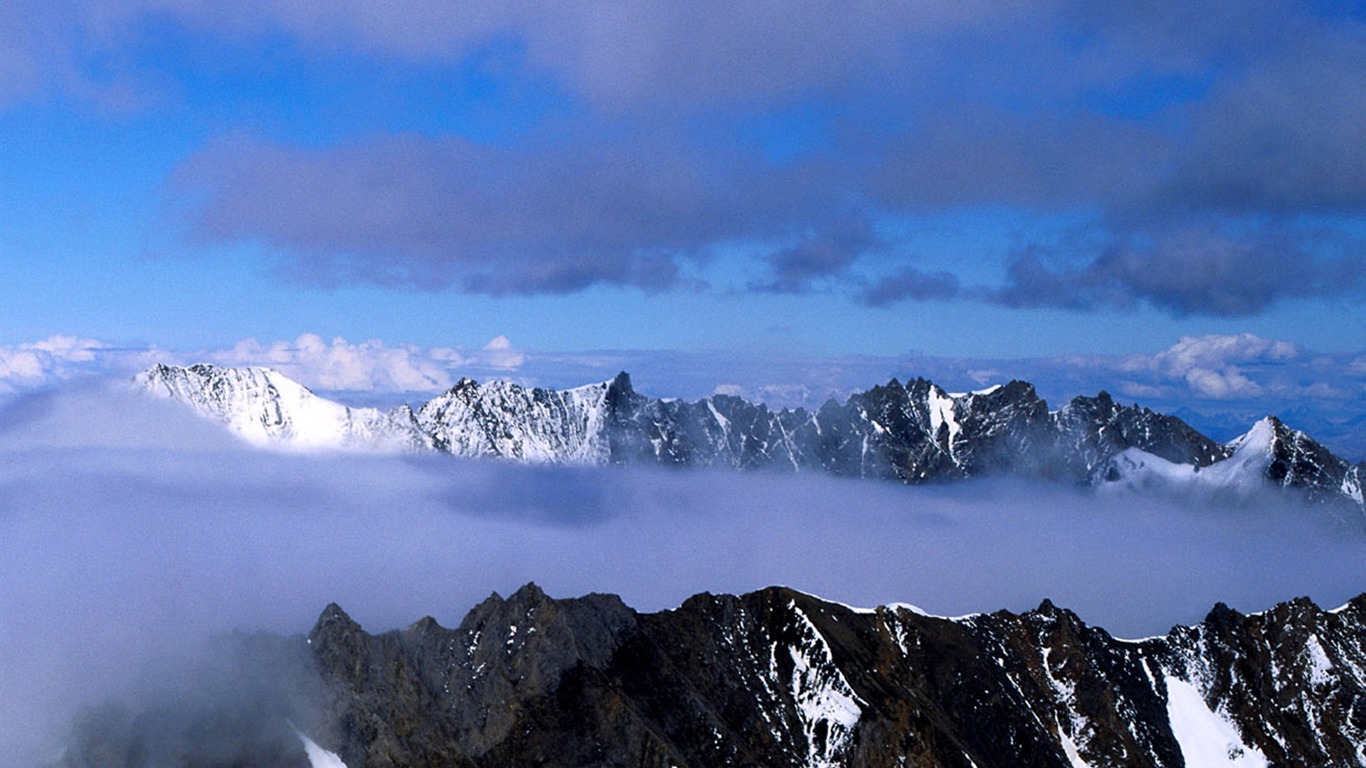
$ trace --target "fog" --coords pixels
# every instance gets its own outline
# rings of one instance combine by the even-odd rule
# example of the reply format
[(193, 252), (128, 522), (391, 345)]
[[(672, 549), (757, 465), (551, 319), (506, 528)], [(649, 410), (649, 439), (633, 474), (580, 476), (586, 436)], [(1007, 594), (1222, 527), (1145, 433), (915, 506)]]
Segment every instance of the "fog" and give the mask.
[(917, 489), (884, 482), (710, 471), (538, 468), (446, 458), (276, 454), (252, 450), (172, 404), (135, 398), (118, 390), (92, 387), (23, 397), (0, 411), (0, 753), (30, 762), (51, 756), (77, 707), (137, 688), (193, 656), (207, 638), (232, 629), (306, 633), (325, 604), (336, 601), (371, 632), (400, 627), (428, 614), (450, 627), (491, 591), (507, 594), (531, 580), (557, 598), (611, 591), (639, 610), (665, 609), (700, 591), (737, 592), (780, 583), (856, 606), (908, 601), (939, 615), (1035, 607), (1045, 596), (1121, 636), (1163, 634), (1172, 624), (1198, 622), (1217, 600), (1249, 612), (1301, 594), (1332, 608), (1366, 589), (1366, 535), (1333, 524), (1322, 510), (1293, 507), (1192, 508), (1131, 495), (992, 481)]

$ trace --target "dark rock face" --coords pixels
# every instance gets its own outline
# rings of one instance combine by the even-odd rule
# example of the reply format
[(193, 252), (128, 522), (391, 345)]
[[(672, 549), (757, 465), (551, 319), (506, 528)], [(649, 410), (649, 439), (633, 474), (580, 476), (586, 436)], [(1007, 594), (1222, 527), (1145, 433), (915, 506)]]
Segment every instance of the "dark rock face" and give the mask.
[(1349, 489), (1354, 488), (1357, 495), (1361, 494), (1361, 469), (1335, 455), (1301, 431), (1292, 429), (1274, 417), (1268, 417), (1266, 421), (1274, 434), (1270, 451), (1271, 459), (1266, 471), (1267, 479), (1281, 487), (1303, 489), (1311, 499), (1323, 501), (1337, 500)]
[[(944, 619), (895, 606), (862, 612), (779, 587), (741, 596), (699, 594), (672, 611), (639, 615), (608, 595), (554, 601), (530, 584), (506, 600), (493, 595), (451, 630), (426, 618), (402, 630), (372, 636), (330, 605), (306, 640), (277, 640), (279, 648), (306, 649), (319, 693), (300, 728), (352, 768), (383, 766), (1058, 766), (1183, 766), (1200, 751), (1213, 750), (1231, 765), (1350, 766), (1366, 764), (1366, 595), (1331, 613), (1302, 598), (1250, 616), (1218, 605), (1201, 624), (1142, 641), (1118, 640), (1046, 601), (1036, 611)], [(240, 751), (225, 760), (193, 753), (152, 763), (126, 748), (133, 727), (87, 727), (65, 767), (161, 765), (300, 765), (297, 746), (292, 753), (266, 728), (233, 731), (237, 721), (220, 713), (208, 722), (176, 720), (185, 733), (216, 733), (216, 743), (236, 743)], [(143, 717), (143, 735), (158, 721)]]
[(1228, 457), (1231, 452), (1228, 448), (1199, 433), (1180, 419), (1135, 406), (1125, 407), (1119, 405), (1103, 390), (1095, 398), (1077, 397), (1055, 415), (1054, 421), (1059, 437), (1060, 473), (1078, 482), (1087, 482), (1108, 459), (1128, 448), (1136, 448), (1177, 464), (1205, 467)]

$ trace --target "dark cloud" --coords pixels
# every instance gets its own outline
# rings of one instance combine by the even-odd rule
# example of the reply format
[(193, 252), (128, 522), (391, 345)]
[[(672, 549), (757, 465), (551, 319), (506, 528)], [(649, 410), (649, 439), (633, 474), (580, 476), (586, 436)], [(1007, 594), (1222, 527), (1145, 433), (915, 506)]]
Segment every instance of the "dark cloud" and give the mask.
[(911, 267), (905, 267), (891, 274), (883, 277), (867, 288), (860, 296), (860, 300), (867, 305), (876, 307), (889, 305), (905, 301), (944, 300), (954, 298), (960, 291), (959, 281), (953, 274), (945, 272), (928, 273)]
[(804, 293), (821, 281), (843, 275), (857, 258), (869, 253), (886, 249), (886, 244), (875, 232), (870, 222), (860, 217), (840, 222), (826, 231), (814, 234), (795, 245), (773, 252), (766, 259), (772, 276), (767, 280), (750, 283), (750, 288), (758, 291), (777, 293)]
[[(1263, 232), (1273, 222), (1327, 216), (1337, 238), (1359, 226), (1366, 195), (1366, 19), (1349, 8), (1275, 0), (1098, 4), (1066, 1), (1023, 5), (935, 2), (913, 6), (868, 0), (834, 9), (817, 2), (702, 3), (683, 10), (658, 2), (572, 4), (407, 2), (326, 6), (287, 0), (212, 3), (199, 0), (115, 0), (46, 4), (25, 1), (0, 12), (0, 105), (37, 93), (110, 100), (134, 85), (155, 89), (169, 74), (137, 63), (151, 18), (199, 42), (249, 52), (279, 40), (309, 65), (398, 61), (437, 68), (459, 65), (496, 40), (511, 40), (520, 64), (491, 78), (545, 80), (569, 105), (530, 130), (535, 138), (492, 147), (443, 136), (379, 135), (316, 148), (252, 140), (221, 141), (187, 161), (178, 173), (190, 233), (204, 242), (263, 242), (279, 255), (285, 272), (311, 282), (446, 287), (491, 294), (575, 292), (599, 284), (659, 290), (689, 285), (690, 259), (731, 243), (756, 244), (767, 273), (747, 284), (753, 290), (791, 293), (840, 287), (865, 304), (956, 294), (946, 273), (917, 274), (889, 237), (878, 259), (862, 258), (878, 245), (839, 231), (841, 217), (870, 224), (955, 211), (1004, 207), (1027, 215), (1092, 216), (1105, 247), (1058, 265), (1040, 237), (1024, 244), (998, 300), (1010, 306), (1078, 309), (1148, 305), (1176, 315), (1249, 316), (1283, 301), (1352, 295), (1351, 256), (1329, 253), (1303, 228)], [(814, 145), (776, 162), (748, 130), (774, 115), (802, 114), (812, 104)], [(1226, 220), (1214, 236), (1197, 236), (1167, 220), (1193, 211)], [(1247, 269), (1248, 285), (1233, 285), (1233, 272)]]
[(1193, 121), (1193, 139), (1182, 147), (1179, 163), (1157, 198), (1175, 205), (1231, 212), (1263, 211), (1278, 214), (1350, 212), (1359, 215), (1366, 206), (1366, 106), (1366, 38), (1359, 24), (1356, 29), (1316, 36), (1250, 67), (1242, 77), (1216, 83)]
[(189, 196), (192, 235), (205, 240), (261, 239), (288, 254), (289, 269), (295, 277), (325, 284), (358, 281), (439, 289), (453, 284), (468, 291), (493, 294), (569, 292), (604, 283), (656, 290), (680, 283), (679, 260), (740, 229), (731, 195), (703, 175), (710, 163), (694, 162), (690, 152), (655, 146), (577, 145), (572, 152), (534, 151), (520, 154), (461, 141), (395, 135), (332, 150), (314, 151), (248, 141), (223, 142), (193, 159), (178, 172), (178, 189)]
[(1366, 243), (1350, 239), (1331, 244), (1326, 255), (1297, 233), (1258, 226), (1250, 231), (1227, 233), (1207, 225), (1188, 225), (1154, 233), (1137, 233), (1109, 243), (1092, 260), (1079, 266), (1051, 267), (1044, 263), (1040, 249), (1029, 249), (1017, 256), (1009, 267), (1007, 287), (986, 294), (994, 301), (1014, 307), (1056, 307), (1080, 310), (1127, 307), (1141, 302), (1177, 316), (1243, 317), (1258, 314), (1277, 303), (1301, 297), (1359, 296), (1366, 287)]

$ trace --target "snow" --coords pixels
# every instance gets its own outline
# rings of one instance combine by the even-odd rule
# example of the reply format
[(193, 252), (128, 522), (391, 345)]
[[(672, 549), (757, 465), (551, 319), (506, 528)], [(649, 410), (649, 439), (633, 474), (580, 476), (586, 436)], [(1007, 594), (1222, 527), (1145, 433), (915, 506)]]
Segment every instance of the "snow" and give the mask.
[(729, 420), (716, 409), (712, 399), (708, 398), (705, 402), (711, 414), (718, 424), (723, 432), (729, 432), (730, 426)]
[(821, 768), (834, 765), (842, 752), (862, 714), (859, 700), (846, 679), (834, 664), (829, 647), (806, 615), (792, 603), (788, 604), (798, 622), (799, 641), (788, 649), (793, 665), (791, 690), (799, 711), (808, 749), (807, 766)]
[(957, 392), (949, 393), (949, 396), (956, 399), (960, 399), (972, 396), (984, 396), (989, 395), (1001, 389), (1003, 385), (999, 384), (994, 384), (983, 389), (975, 390), (968, 392)]
[(1059, 735), (1062, 747), (1071, 764), (1072, 768), (1091, 768), (1090, 764), (1085, 761), (1081, 756), (1077, 746), (1073, 740), (1065, 733), (1060, 730)]
[(1312, 686), (1317, 687), (1330, 683), (1333, 679), (1333, 664), (1329, 659), (1317, 635), (1311, 635), (1306, 645), (1305, 651), (1308, 663), (1309, 679)]
[(1179, 745), (1188, 768), (1263, 768), (1269, 764), (1266, 757), (1258, 750), (1245, 744), (1232, 723), (1206, 705), (1199, 691), (1190, 683), (1176, 677), (1166, 676), (1165, 681), (1168, 694), (1168, 714), (1172, 731)]
[[(1052, 648), (1044, 644), (1042, 656), (1042, 668), (1048, 683), (1058, 697), (1058, 701), (1066, 710), (1071, 733), (1083, 734), (1088, 726), (1087, 720), (1075, 710), (1075, 687), (1071, 682), (1059, 680), (1054, 676), (1051, 661)], [(1091, 768), (1081, 756), (1078, 745), (1064, 727), (1060, 718), (1057, 733), (1060, 743), (1074, 768)]]
[(1116, 454), (1109, 463), (1109, 467), (1119, 478), (1105, 485), (1111, 487), (1119, 487), (1137, 491), (1160, 491), (1188, 494), (1202, 494), (1221, 493), (1250, 494), (1265, 486), (1265, 471), (1271, 460), (1269, 449), (1257, 442), (1245, 442), (1230, 457), (1203, 468), (1175, 463), (1137, 448), (1129, 448)]
[(468, 457), (497, 456), (536, 464), (555, 463), (590, 465), (607, 463), (607, 449), (604, 414), (609, 383), (601, 383), (560, 391), (524, 387), (510, 382), (494, 382), (481, 387), (471, 382), (465, 389), (450, 392), (427, 403), (418, 412), (417, 421), (422, 430), (442, 441), (452, 454)]
[[(980, 616), (979, 612), (957, 616), (949, 616), (930, 613), (916, 605), (904, 602), (892, 602), (879, 607), (895, 612), (904, 611), (923, 617), (954, 622), (962, 622)], [(857, 614), (873, 615), (877, 613), (879, 608), (862, 607), (844, 603), (807, 592), (807, 594), (826, 603), (839, 606)]]
[(931, 426), (931, 432), (937, 435), (942, 424), (948, 427), (950, 447), (961, 429), (956, 419), (955, 408), (955, 400), (932, 385), (929, 390), (927, 401)]
[(311, 768), (348, 768), (338, 755), (324, 749), (296, 728), (295, 733), (303, 743)]
[(1358, 506), (1366, 506), (1366, 498), (1363, 494), (1362, 482), (1355, 467), (1344, 476), (1340, 490), (1342, 494), (1355, 502)]
[(159, 366), (141, 374), (134, 380), (142, 389), (155, 395), (183, 402), (200, 415), (223, 424), (247, 442), (260, 447), (291, 450), (359, 450), (385, 452), (409, 451), (422, 443), (400, 410), (385, 413), (373, 408), (353, 408), (319, 397), (297, 382), (269, 368), (225, 368), (203, 365), (186, 368)]

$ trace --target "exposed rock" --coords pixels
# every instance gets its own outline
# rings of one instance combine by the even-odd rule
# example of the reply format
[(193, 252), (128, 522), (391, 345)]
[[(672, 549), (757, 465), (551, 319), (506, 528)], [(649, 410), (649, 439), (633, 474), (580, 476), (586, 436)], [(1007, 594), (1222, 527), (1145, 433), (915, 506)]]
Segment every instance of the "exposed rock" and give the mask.
[[(1212, 753), (1230, 765), (1366, 766), (1366, 594), (1334, 612), (1301, 598), (1249, 616), (1219, 605), (1200, 624), (1141, 641), (1118, 640), (1047, 601), (1024, 615), (1001, 612), (953, 619), (929, 616), (905, 605), (859, 611), (780, 587), (740, 596), (702, 594), (669, 611), (639, 615), (609, 595), (555, 601), (530, 584), (507, 599), (493, 595), (451, 630), (426, 617), (405, 629), (370, 636), (335, 606), (328, 606), (307, 639), (276, 639), (278, 649), (305, 647), (318, 696), (307, 725), (310, 737), (354, 768), (382, 766), (956, 766), (1180, 766)], [(215, 713), (110, 714), (84, 723), (64, 768), (159, 766), (299, 765), (301, 748), (258, 724), (287, 713), (234, 702)], [(148, 752), (146, 744), (187, 743), (184, 753)], [(252, 657), (267, 666), (291, 659), (279, 652)]]

